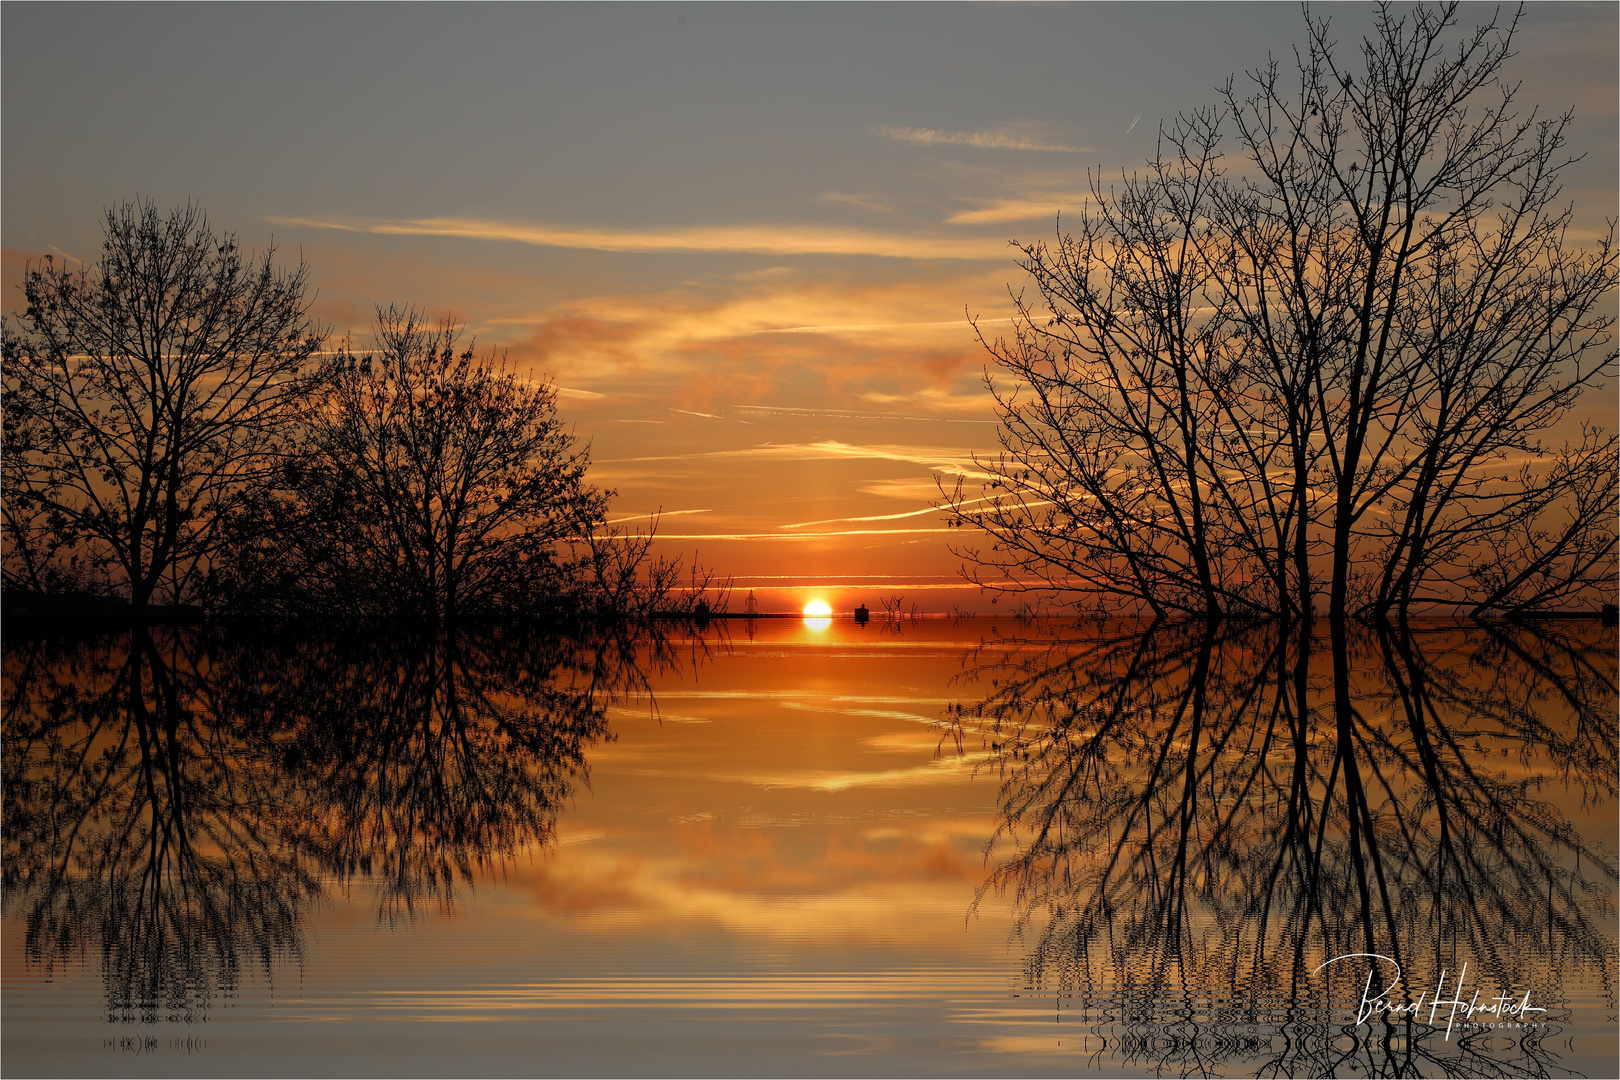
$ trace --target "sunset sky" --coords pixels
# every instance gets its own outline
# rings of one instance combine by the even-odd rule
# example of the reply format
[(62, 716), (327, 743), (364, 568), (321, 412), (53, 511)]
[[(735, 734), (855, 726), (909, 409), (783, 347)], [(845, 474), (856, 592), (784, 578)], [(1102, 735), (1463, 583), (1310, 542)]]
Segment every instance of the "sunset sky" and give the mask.
[[(1017, 6), (937, 5), (7, 5), (3, 41), (3, 240), (7, 311), (24, 262), (45, 253), (94, 260), (103, 208), (141, 195), (165, 207), (196, 200), (219, 228), (309, 262), (321, 320), (364, 345), (375, 304), (411, 303), (461, 319), (480, 343), (558, 385), (564, 414), (591, 445), (594, 481), (617, 490), (612, 517), (635, 519), (659, 509), (669, 551), (692, 552), (773, 609), (824, 599), (838, 609), (897, 592), (930, 611), (986, 603), (959, 587), (949, 534), (929, 502), (996, 444), (994, 415), (980, 381), (985, 358), (966, 315), (991, 336), (1006, 326), (1009, 290), (1023, 287), (1008, 241), (1051, 237), (1057, 211), (1079, 209), (1090, 168), (1114, 178), (1152, 155), (1161, 118), (1215, 102), (1217, 85), (1274, 57), (1287, 67), (1305, 32), (1298, 8), (1286, 4)], [(1572, 149), (1588, 154), (1565, 185), (1586, 236), (1617, 211), (1617, 7), (1539, 3), (1526, 11), (1509, 75), (1523, 80), (1523, 103), (1555, 114), (1573, 106)], [(1312, 6), (1332, 18), (1347, 53), (1370, 25), (1369, 4)], [(1614, 391), (1603, 390), (1591, 414), (1614, 428)], [(1489, 18), (1491, 5), (1464, 7), (1463, 23)]]

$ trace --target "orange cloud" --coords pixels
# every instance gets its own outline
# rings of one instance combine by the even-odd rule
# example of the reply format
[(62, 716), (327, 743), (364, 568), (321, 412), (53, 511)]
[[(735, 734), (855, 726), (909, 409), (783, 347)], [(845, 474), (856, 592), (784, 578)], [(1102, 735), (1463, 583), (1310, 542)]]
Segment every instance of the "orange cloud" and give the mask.
[(1077, 153), (1087, 149), (1045, 141), (1017, 129), (992, 131), (943, 131), (931, 128), (913, 127), (880, 126), (873, 129), (876, 134), (891, 141), (918, 146), (957, 145), (986, 149), (1006, 149), (1024, 151)]
[(271, 223), (305, 228), (388, 235), (453, 237), (582, 250), (645, 253), (678, 252), (741, 253), (779, 255), (847, 255), (920, 260), (999, 260), (1005, 258), (1004, 245), (998, 240), (919, 233), (904, 234), (846, 227), (801, 225), (701, 226), (635, 230), (561, 226), (449, 218), (360, 221), (282, 217), (271, 217)]
[(557, 873), (558, 868), (548, 863), (539, 863), (532, 875), (524, 875), (527, 894), (550, 912), (571, 914), (591, 913), (631, 905), (635, 899), (635, 892), (631, 883), (640, 871), (640, 864), (632, 861), (616, 861), (608, 873), (588, 875)]
[(519, 365), (530, 364), (549, 373), (555, 373), (559, 365), (578, 369), (577, 359), (582, 353), (621, 367), (635, 367), (637, 354), (631, 346), (638, 328), (633, 324), (569, 313), (563, 313), (533, 325), (527, 336), (508, 346), (508, 356)]
[[(716, 414), (727, 404), (777, 404), (787, 384), (799, 400), (844, 402), (870, 395), (887, 395), (869, 400), (903, 400), (925, 412), (962, 411), (963, 389), (955, 384), (966, 375), (976, 377), (984, 356), (964, 316), (940, 318), (941, 291), (906, 283), (808, 282), (790, 275), (737, 283), (722, 291), (675, 290), (655, 294), (595, 296), (524, 317), (503, 315), (500, 322), (509, 332), (527, 323), (509, 349), (518, 364), (531, 363), (569, 387), (623, 398), (629, 378), (651, 403)], [(982, 289), (976, 276), (948, 290)]]
[(977, 225), (1037, 221), (1049, 224), (1055, 221), (1060, 213), (1077, 212), (1091, 200), (1089, 194), (1084, 192), (1072, 192), (997, 199), (977, 209), (960, 211), (948, 217), (945, 223), (956, 225)]

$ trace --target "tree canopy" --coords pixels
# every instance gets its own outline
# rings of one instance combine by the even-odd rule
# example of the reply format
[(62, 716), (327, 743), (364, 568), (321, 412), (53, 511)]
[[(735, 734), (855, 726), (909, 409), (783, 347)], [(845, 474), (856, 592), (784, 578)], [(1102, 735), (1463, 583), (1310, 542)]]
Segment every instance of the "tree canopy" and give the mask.
[(323, 335), (309, 315), (306, 266), (276, 267), (273, 246), (257, 257), (242, 251), (234, 234), (216, 235), (195, 204), (163, 214), (150, 200), (124, 204), (107, 212), (101, 259), (75, 271), (49, 257), (27, 267), (22, 288), (27, 308), (5, 322), (4, 351), (6, 584), (37, 589), (47, 583), (47, 564), (74, 558), (79, 575), (114, 575), (138, 611), (160, 590), (175, 603), (194, 597), (227, 534), (222, 525), (280, 465)]
[[(98, 593), (127, 598), (137, 623), (162, 601), (256, 616), (307, 614), (454, 621), (459, 615), (638, 617), (669, 607), (692, 608), (713, 583), (694, 565), (692, 588), (677, 596), (682, 561), (651, 556), (652, 534), (606, 524), (609, 493), (586, 482), (589, 454), (558, 415), (555, 389), (543, 378), (522, 377), (497, 353), (479, 354), (451, 320), (431, 324), (415, 307), (378, 308), (373, 349), (359, 352), (346, 341), (331, 353), (311, 316), (306, 266), (277, 269), (273, 248), (254, 258), (231, 235), (217, 236), (195, 204), (162, 214), (152, 201), (136, 201), (107, 212), (102, 259), (75, 271), (48, 256), (25, 270), (23, 314), (7, 317), (4, 334), (4, 569), (7, 594)], [(85, 617), (107, 617), (115, 608), (92, 597), (72, 609)]]
[(258, 545), (247, 545), (232, 564), (245, 578), (262, 577), (261, 587), (315, 607), (363, 616), (400, 612), (442, 620), (471, 612), (539, 610), (557, 606), (557, 594), (573, 589), (582, 570), (575, 555), (602, 522), (610, 495), (585, 482), (590, 457), (557, 415), (555, 390), (549, 383), (521, 378), (494, 353), (479, 355), (471, 343), (459, 348), (460, 331), (453, 322), (429, 323), (416, 308), (378, 309), (373, 350), (361, 354), (345, 343), (324, 365), (304, 406), (302, 451), (283, 470), (287, 498), (271, 513), (275, 528), (253, 530), (266, 538)]
[(1019, 245), (1034, 295), (1017, 294), (1013, 335), (986, 343), (995, 366), (986, 376), (1002, 417), (1002, 454), (986, 462), (985, 500), (967, 500), (960, 484), (943, 502), (954, 523), (983, 530), (987, 543), (960, 545), (971, 576), (993, 589), (1049, 591), (1077, 603), (1187, 615), (1382, 617), (1433, 604), (1481, 614), (1611, 598), (1615, 571), (1616, 437), (1569, 421), (1581, 393), (1613, 374), (1614, 230), (1586, 249), (1570, 240), (1571, 207), (1560, 201), (1569, 114), (1548, 118), (1519, 110), (1516, 85), (1503, 80), (1516, 23), (1494, 21), (1452, 40), (1458, 6), (1379, 8), (1375, 33), (1347, 63), (1324, 20), (1309, 21), (1308, 45), (1289, 72), (1275, 62), (1227, 85), (1217, 105), (1186, 114), (1162, 129), (1158, 156), (1114, 186), (1093, 175), (1087, 209), (1052, 242)]

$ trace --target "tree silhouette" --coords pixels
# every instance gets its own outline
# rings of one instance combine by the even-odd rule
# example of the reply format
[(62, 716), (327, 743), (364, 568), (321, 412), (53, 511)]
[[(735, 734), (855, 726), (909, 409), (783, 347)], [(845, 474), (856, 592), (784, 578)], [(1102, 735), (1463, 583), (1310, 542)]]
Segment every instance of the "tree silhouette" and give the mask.
[(108, 568), (139, 616), (156, 591), (177, 602), (195, 597), (227, 535), (221, 525), (273, 474), (293, 435), (292, 421), (322, 336), (308, 316), (305, 266), (276, 270), (271, 247), (257, 261), (242, 252), (234, 235), (217, 236), (194, 204), (163, 214), (148, 201), (107, 211), (102, 256), (95, 266), (72, 271), (48, 257), (24, 272), (25, 313), (7, 317), (4, 339), (6, 585), (36, 589), (51, 584), (46, 569), (52, 555), (77, 555), (88, 568)]
[(263, 507), (250, 530), (264, 540), (241, 545), (232, 563), (233, 588), (261, 603), (296, 604), (357, 615), (412, 614), (439, 620), (494, 611), (529, 611), (557, 606), (558, 594), (577, 589), (583, 566), (577, 553), (602, 521), (609, 496), (584, 482), (589, 459), (556, 414), (556, 393), (549, 384), (522, 381), (498, 359), (457, 347), (459, 332), (450, 322), (430, 326), (414, 308), (378, 310), (374, 352), (359, 355), (345, 346), (328, 362), (305, 410), (305, 450), (283, 475), (292, 499)]
[[(1046, 591), (1075, 601), (1168, 614), (1308, 617), (1321, 599), (1329, 616), (1383, 618), (1435, 603), (1479, 613), (1611, 598), (1615, 572), (1616, 438), (1589, 428), (1561, 447), (1543, 441), (1589, 388), (1614, 372), (1610, 309), (1617, 276), (1612, 230), (1589, 251), (1571, 244), (1572, 209), (1560, 203), (1568, 120), (1517, 113), (1516, 87), (1501, 80), (1516, 25), (1488, 23), (1447, 47), (1456, 4), (1405, 10), (1382, 5), (1356, 71), (1342, 63), (1325, 21), (1312, 21), (1296, 74), (1273, 64), (1252, 73), (1248, 92), (1229, 81), (1218, 106), (1183, 116), (1167, 128), (1147, 170), (1112, 187), (1093, 177), (1088, 207), (1056, 242), (1019, 245), (1035, 295), (1017, 295), (1012, 337), (985, 342), (998, 370), (985, 376), (1003, 419), (1001, 455), (980, 463), (989, 475), (982, 502), (941, 490), (953, 522), (983, 529), (988, 544), (959, 546), (971, 576), (989, 589)], [(1222, 154), (1226, 133), (1234, 133), (1241, 164)]]

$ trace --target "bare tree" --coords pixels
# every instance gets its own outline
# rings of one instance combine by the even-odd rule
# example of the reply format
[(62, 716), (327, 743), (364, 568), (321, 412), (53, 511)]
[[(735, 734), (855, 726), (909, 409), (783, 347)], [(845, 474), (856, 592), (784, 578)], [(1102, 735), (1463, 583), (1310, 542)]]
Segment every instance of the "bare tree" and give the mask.
[[(1324, 586), (1329, 615), (1384, 617), (1417, 604), (1445, 604), (1481, 612), (1591, 599), (1613, 586), (1616, 439), (1591, 428), (1563, 449), (1544, 442), (1586, 389), (1614, 372), (1610, 307), (1617, 277), (1613, 230), (1588, 251), (1570, 243), (1571, 208), (1560, 202), (1569, 114), (1551, 120), (1517, 113), (1516, 87), (1501, 80), (1517, 21), (1483, 25), (1448, 47), (1456, 4), (1397, 11), (1383, 5), (1355, 73), (1339, 61), (1326, 21), (1309, 22), (1309, 43), (1287, 80), (1276, 63), (1253, 73), (1247, 97), (1230, 81), (1218, 106), (1185, 116), (1162, 132), (1159, 155), (1116, 190), (1093, 178), (1091, 206), (1055, 244), (1019, 245), (1037, 296), (1018, 296), (1013, 337), (985, 343), (1005, 378), (986, 377), (1003, 415), (1003, 454), (987, 462), (986, 502), (967, 503), (959, 486), (944, 501), (954, 522), (982, 527), (991, 544), (960, 549), (982, 582), (1171, 614), (1309, 616)], [(1222, 152), (1223, 128), (1235, 132), (1245, 175), (1232, 179)]]
[(94, 266), (73, 271), (49, 257), (25, 270), (23, 315), (7, 317), (4, 338), (7, 583), (38, 587), (43, 580), (38, 555), (69, 548), (99, 568), (109, 568), (139, 615), (160, 589), (176, 602), (193, 595), (223, 540), (222, 522), (272, 473), (291, 436), (288, 422), (306, 386), (305, 376), (323, 338), (309, 316), (304, 264), (278, 271), (270, 247), (258, 258), (241, 250), (234, 235), (215, 236), (200, 208), (190, 204), (163, 215), (152, 201), (138, 201), (107, 211), (102, 257)]
[(383, 609), (451, 619), (459, 612), (528, 608), (578, 577), (575, 550), (585, 548), (603, 517), (609, 495), (584, 482), (590, 458), (556, 414), (556, 393), (549, 383), (522, 380), (493, 355), (479, 357), (471, 346), (457, 350), (459, 329), (449, 321), (430, 326), (414, 308), (378, 311), (375, 354), (358, 355), (345, 346), (330, 363), (308, 410), (309, 451), (289, 478), (301, 504), (288, 547), (273, 552), (273, 560), (299, 569), (328, 602), (342, 593)]
[(585, 608), (600, 618), (642, 620), (655, 616), (689, 618), (727, 613), (733, 587), (732, 578), (701, 562), (695, 550), (690, 557), (655, 554), (653, 549), (660, 517), (655, 513), (649, 516), (645, 528), (622, 521), (607, 522), (592, 531), (585, 546), (583, 572), (578, 583)]

